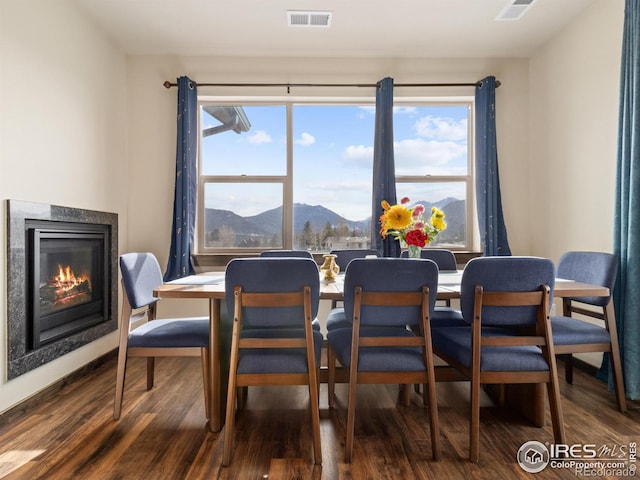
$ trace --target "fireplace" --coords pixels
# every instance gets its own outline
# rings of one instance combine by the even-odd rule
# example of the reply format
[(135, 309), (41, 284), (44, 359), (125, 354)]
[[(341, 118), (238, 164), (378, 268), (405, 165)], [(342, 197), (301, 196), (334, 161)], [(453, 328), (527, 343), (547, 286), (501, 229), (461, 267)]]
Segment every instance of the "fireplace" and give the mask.
[(8, 379), (13, 378), (101, 337), (117, 328), (117, 214), (9, 200), (7, 210), (9, 239), (7, 280), (8, 288)]
[(27, 221), (28, 247), (26, 261), (28, 272), (28, 281), (27, 285), (29, 320), (28, 324), (29, 348), (35, 349), (79, 331), (109, 320), (109, 233), (108, 226), (66, 223), (51, 225), (51, 222)]

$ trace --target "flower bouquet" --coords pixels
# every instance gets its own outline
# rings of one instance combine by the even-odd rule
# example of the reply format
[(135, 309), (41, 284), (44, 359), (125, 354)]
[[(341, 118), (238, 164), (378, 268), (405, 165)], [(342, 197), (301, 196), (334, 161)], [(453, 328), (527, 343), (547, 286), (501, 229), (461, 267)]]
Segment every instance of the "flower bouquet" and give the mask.
[(380, 218), (381, 229), (380, 233), (383, 239), (390, 235), (399, 240), (402, 247), (408, 247), (410, 258), (420, 258), (420, 250), (431, 243), (442, 230), (446, 229), (445, 216), (444, 212), (435, 207), (431, 208), (431, 215), (429, 219), (425, 220), (425, 207), (421, 204), (417, 204), (412, 207), (407, 206), (411, 200), (404, 196), (399, 204), (391, 205), (384, 199), (381, 204), (384, 211)]

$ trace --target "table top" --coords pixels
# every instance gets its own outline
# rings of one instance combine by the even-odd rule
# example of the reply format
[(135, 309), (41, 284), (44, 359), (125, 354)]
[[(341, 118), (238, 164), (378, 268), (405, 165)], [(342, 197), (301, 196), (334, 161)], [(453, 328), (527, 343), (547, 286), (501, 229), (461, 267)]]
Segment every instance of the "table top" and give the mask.
[[(159, 286), (154, 289), (154, 295), (159, 298), (199, 298), (224, 299), (225, 291), (224, 273), (220, 272), (205, 273), (182, 278)], [(558, 278), (555, 283), (554, 298), (590, 296), (609, 296), (608, 288), (596, 285), (587, 284)], [(455, 272), (441, 272), (439, 276), (438, 299), (456, 298), (460, 297), (460, 284), (462, 271)], [(320, 282), (320, 299), (343, 300), (343, 275), (339, 275), (337, 281), (332, 283)]]

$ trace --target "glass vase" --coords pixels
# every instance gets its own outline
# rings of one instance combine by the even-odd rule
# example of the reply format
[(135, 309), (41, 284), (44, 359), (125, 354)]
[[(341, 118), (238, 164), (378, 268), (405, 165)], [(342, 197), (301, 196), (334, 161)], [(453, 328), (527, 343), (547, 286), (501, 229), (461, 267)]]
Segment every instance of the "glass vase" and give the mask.
[(408, 245), (408, 257), (412, 259), (420, 259), (421, 257), (421, 249), (419, 246), (413, 245)]

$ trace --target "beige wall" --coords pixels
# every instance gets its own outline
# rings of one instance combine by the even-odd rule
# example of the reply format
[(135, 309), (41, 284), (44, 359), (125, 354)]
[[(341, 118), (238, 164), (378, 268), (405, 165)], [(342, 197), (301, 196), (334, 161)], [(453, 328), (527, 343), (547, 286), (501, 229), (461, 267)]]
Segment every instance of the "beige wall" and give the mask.
[(527, 215), (529, 219), (530, 253), (557, 259), (565, 250), (587, 250), (612, 251), (613, 227), (612, 217), (614, 208), (619, 78), (624, 4), (624, 0), (598, 0), (578, 19), (532, 56), (530, 63), (530, 153), (529, 210)]
[[(127, 189), (124, 180), (127, 174), (126, 141), (126, 57), (111, 46), (76, 9), (65, 1), (31, 0), (27, 2), (1, 1), (0, 6), (0, 185), (3, 219), (0, 223), (0, 236), (5, 246), (6, 228), (6, 198), (118, 213), (120, 222), (120, 248), (126, 248), (127, 216)], [(0, 276), (0, 355), (2, 370), (0, 385), (0, 412), (26, 398), (115, 347), (118, 341), (114, 333), (6, 383), (6, 247), (0, 248), (0, 262), (3, 267)]]
[[(125, 57), (66, 1), (31, 0), (26, 2), (0, 0), (0, 59), (0, 197), (111, 211), (120, 214), (120, 251), (149, 250), (157, 255), (162, 266), (166, 264), (172, 213), (177, 89), (164, 89), (163, 82), (185, 74), (200, 82), (265, 82), (370, 83), (391, 75), (398, 82), (470, 82), (492, 74), (503, 83), (496, 93), (498, 150), (505, 216), (513, 254), (538, 254), (556, 259), (566, 249), (611, 249), (618, 83), (623, 0), (596, 0), (588, 11), (528, 59), (485, 60), (375, 59), (349, 60), (340, 59), (232, 58), (145, 56)], [(117, 345), (114, 333), (15, 380), (0, 384), (0, 413)], [(4, 274), (0, 275), (0, 358), (6, 359), (6, 285)], [(165, 302), (160, 312), (186, 311), (206, 313), (206, 303), (188, 302), (184, 304)], [(292, 95), (326, 94), (369, 95), (363, 91), (331, 91), (292, 91)], [(434, 90), (403, 92), (396, 88), (396, 95), (430, 95)], [(6, 269), (6, 249), (0, 249), (0, 258)], [(4, 221), (0, 225), (0, 238), (6, 238)], [(245, 95), (247, 90), (218, 92)], [(219, 93), (201, 88), (201, 95)], [(274, 92), (266, 89), (255, 93), (268, 95)]]

